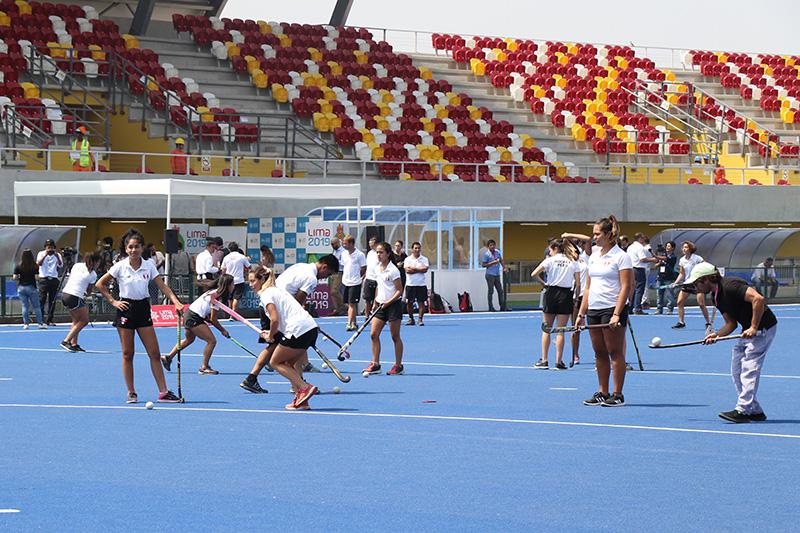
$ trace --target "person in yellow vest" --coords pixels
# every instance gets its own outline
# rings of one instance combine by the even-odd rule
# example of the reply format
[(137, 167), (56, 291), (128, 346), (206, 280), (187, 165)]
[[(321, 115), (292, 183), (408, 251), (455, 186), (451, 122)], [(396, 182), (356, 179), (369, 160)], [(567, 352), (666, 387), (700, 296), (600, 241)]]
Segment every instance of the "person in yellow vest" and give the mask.
[(80, 126), (76, 133), (76, 137), (72, 142), (71, 147), (70, 158), (72, 162), (73, 171), (86, 172), (94, 170), (94, 160), (91, 151), (91, 147), (86, 135), (86, 127)]

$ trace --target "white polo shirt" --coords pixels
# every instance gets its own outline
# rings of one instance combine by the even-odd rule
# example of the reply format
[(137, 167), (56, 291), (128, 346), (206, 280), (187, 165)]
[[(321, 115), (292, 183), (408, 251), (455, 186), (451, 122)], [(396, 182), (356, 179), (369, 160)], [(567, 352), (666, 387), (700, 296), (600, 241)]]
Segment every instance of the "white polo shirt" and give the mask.
[(47, 278), (45, 277), (55, 278), (59, 278), (58, 268), (63, 262), (58, 252), (48, 256), (46, 251), (42, 250), (37, 255), (37, 263), (44, 258), (43, 262), (39, 267), (39, 272), (38, 274), (40, 278)]
[[(198, 315), (203, 318), (207, 318), (210, 314), (212, 306), (211, 302), (212, 296), (216, 297), (216, 290), (211, 290), (204, 293), (193, 302), (189, 307), (189, 309)], [(214, 304), (213, 309), (219, 309), (218, 304)]]
[(367, 268), (366, 272), (365, 279), (370, 280), (376, 280), (376, 274), (375, 270), (379, 262), (375, 250), (370, 250), (366, 256), (366, 264)]
[(232, 252), (224, 257), (221, 265), (225, 272), (233, 277), (234, 281), (234, 284), (240, 284), (245, 282), (244, 273), (244, 269), (250, 267), (250, 262), (246, 256), (238, 252)]
[(579, 256), (578, 261), (577, 261), (580, 274), (580, 286), (578, 296), (582, 296), (584, 293), (586, 288), (588, 268), (588, 263), (589, 255), (582, 251)]
[(95, 271), (89, 271), (83, 261), (75, 264), (72, 268), (64, 286), (61, 292), (83, 299), (89, 286), (94, 284), (97, 279), (97, 275)]
[(574, 273), (579, 272), (579, 267), (578, 262), (572, 260), (563, 254), (559, 253), (545, 259), (540, 265), (546, 274), (547, 285), (560, 287), (570, 289), (575, 285)]
[(631, 258), (620, 247), (616, 245), (602, 256), (599, 247), (594, 248), (588, 262), (588, 273), (590, 281), (588, 300), (588, 309), (597, 310), (615, 307), (621, 290), (620, 270), (632, 269)]
[[(421, 268), (430, 267), (429, 260), (424, 255), (420, 255), (418, 259), (412, 255), (407, 256), (403, 263), (403, 267)], [(425, 287), (426, 285), (425, 273), (414, 273), (412, 274), (407, 274), (406, 286), (420, 286)]]
[(394, 281), (401, 278), (400, 272), (394, 264), (389, 262), (384, 269), (379, 263), (376, 267), (375, 270), (377, 285), (377, 289), (375, 301), (379, 303), (385, 303), (395, 294), (396, 290)]
[(361, 268), (365, 267), (367, 264), (365, 255), (356, 248), (352, 253), (347, 252), (343, 253), (343, 273), (342, 282), (344, 286), (350, 287), (359, 285), (362, 283)]
[(214, 261), (211, 252), (205, 250), (196, 256), (195, 268), (198, 278), (202, 278), (206, 273), (215, 273), (220, 270), (214, 265)]
[(692, 270), (697, 264), (704, 262), (704, 259), (700, 256), (696, 254), (692, 254), (688, 259), (684, 256), (679, 259), (679, 265), (683, 270), (685, 275), (683, 281), (689, 278)]
[(637, 241), (630, 244), (626, 251), (631, 260), (632, 266), (634, 268), (647, 268), (648, 263), (641, 261), (648, 257), (647, 251), (643, 245)]
[(318, 283), (317, 276), (317, 269), (316, 264), (308, 263), (298, 263), (286, 269), (276, 280), (276, 286), (294, 296), (301, 290), (308, 296), (313, 292)]
[(150, 298), (148, 285), (150, 281), (158, 277), (158, 272), (153, 262), (142, 259), (139, 269), (134, 270), (130, 264), (130, 258), (126, 257), (113, 265), (108, 272), (118, 282), (120, 297), (135, 300), (149, 299)]
[(341, 245), (340, 247), (332, 251), (332, 253), (336, 258), (339, 262), (339, 273), (343, 272), (343, 255), (345, 251), (343, 247)]
[(267, 304), (274, 304), (279, 317), (278, 330), (287, 337), (298, 337), (318, 326), (314, 320), (297, 301), (294, 297), (284, 290), (274, 286), (262, 291), (259, 296), (261, 305), (269, 316), (267, 309)]

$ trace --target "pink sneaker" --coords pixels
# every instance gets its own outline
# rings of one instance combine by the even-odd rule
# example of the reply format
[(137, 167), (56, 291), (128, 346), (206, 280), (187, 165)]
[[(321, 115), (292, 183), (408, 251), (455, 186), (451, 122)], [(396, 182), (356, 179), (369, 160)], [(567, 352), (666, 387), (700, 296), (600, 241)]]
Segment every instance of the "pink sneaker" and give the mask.
[(297, 406), (307, 403), (310, 398), (318, 392), (318, 388), (312, 384), (307, 387), (297, 392), (296, 397), (294, 403)]
[(387, 375), (402, 375), (404, 371), (404, 368), (402, 364), (399, 365), (395, 364), (387, 373)]

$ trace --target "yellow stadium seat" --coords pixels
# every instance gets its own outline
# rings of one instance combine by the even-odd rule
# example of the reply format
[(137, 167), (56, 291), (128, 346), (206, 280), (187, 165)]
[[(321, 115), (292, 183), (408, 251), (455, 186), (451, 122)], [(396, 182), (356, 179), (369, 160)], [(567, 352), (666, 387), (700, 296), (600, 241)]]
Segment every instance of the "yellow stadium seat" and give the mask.
[(209, 108), (204, 106), (198, 106), (196, 109), (200, 116), (201, 122), (212, 122), (214, 118), (213, 114), (209, 112)]
[(572, 135), (575, 140), (580, 142), (586, 140), (586, 130), (580, 124), (576, 123), (572, 127)]
[(399, 179), (402, 180), (410, 180), (412, 179), (411, 175), (405, 172), (399, 174)]
[(323, 54), (317, 48), (311, 47), (308, 50), (310, 54), (310, 59), (313, 61), (318, 62), (323, 60)]
[(513, 154), (507, 150), (505, 150), (500, 153), (500, 161), (503, 162), (509, 162), (513, 161)]
[(91, 52), (91, 58), (96, 61), (104, 61), (107, 59), (107, 55), (100, 46), (95, 44), (92, 44), (87, 47)]
[(321, 110), (321, 113), (332, 113), (333, 109), (333, 107), (332, 103), (327, 100), (323, 99), (318, 99), (317, 102), (320, 106)]
[(127, 49), (136, 49), (140, 48), (140, 44), (138, 39), (134, 36), (129, 34), (123, 34), (122, 37), (124, 41), (125, 47)]
[(54, 58), (67, 58), (67, 50), (64, 49), (60, 43), (56, 42), (48, 42), (47, 46), (49, 50), (49, 55)]
[(366, 64), (368, 61), (368, 57), (365, 52), (358, 50), (356, 50), (353, 52), (356, 58), (356, 63), (359, 64)]
[(597, 124), (597, 118), (594, 114), (590, 114), (590, 115), (586, 117), (586, 124), (590, 126)]
[(384, 156), (384, 149), (381, 147), (376, 147), (372, 149), (372, 159), (377, 161), (378, 160), (383, 160)]
[(450, 134), (445, 136), (445, 146), (448, 147), (452, 147), (456, 145), (456, 138), (452, 135)]
[(376, 122), (377, 128), (381, 130), (381, 131), (385, 131), (388, 130), (389, 126), (389, 122), (382, 116), (375, 116), (374, 118)]
[(4, 12), (0, 11), (0, 26), (10, 26), (11, 24), (11, 18)]
[(449, 112), (446, 108), (445, 106), (438, 104), (433, 107), (436, 111), (436, 117), (440, 119), (448, 118), (449, 114)]
[(482, 116), (482, 112), (476, 107), (471, 105), (467, 107), (468, 112), (469, 110), (469, 115), (470, 119), (475, 120), (479, 120)]
[(381, 99), (383, 103), (389, 103), (394, 102), (394, 96), (388, 91), (384, 89), (381, 89)]
[(259, 27), (260, 32), (263, 34), (270, 34), (272, 33), (272, 29), (270, 25), (265, 21), (261, 20), (258, 20), (257, 23)]
[(421, 67), (419, 68), (420, 72), (420, 77), (424, 80), (428, 80), (432, 79), (432, 74), (431, 70), (426, 67)]
[(231, 42), (225, 42), (225, 46), (227, 50), (227, 55), (229, 59), (236, 56), (240, 56), (241, 52), (239, 47), (235, 43)]
[(535, 147), (535, 139), (529, 135), (527, 134), (520, 134), (520, 138), (522, 141), (522, 146), (526, 148), (531, 148)]
[(518, 50), (518, 44), (516, 40), (509, 38), (507, 38), (503, 40), (506, 43), (508, 52), (509, 51), (514, 51)]
[(18, 6), (20, 15), (32, 14), (32, 10), (30, 5), (26, 2), (22, 0), (16, 0), (14, 3)]
[(375, 139), (374, 134), (369, 130), (363, 128), (359, 130), (362, 135), (362, 141), (368, 144), (373, 143)]
[(275, 101), (279, 103), (288, 103), (288, 92), (283, 85), (277, 83), (273, 83), (271, 87), (272, 96)]
[(628, 68), (629, 63), (626, 59), (620, 56), (616, 56), (617, 64), (620, 70), (624, 70)]
[(335, 61), (328, 61), (327, 63), (331, 70), (331, 75), (335, 76), (342, 75), (343, 71), (342, 67)]
[(259, 69), (251, 73), (252, 82), (255, 87), (259, 89), (264, 89), (268, 87), (268, 76), (262, 71)]
[(788, 109), (782, 109), (780, 114), (781, 116), (781, 120), (785, 123), (790, 124), (794, 123), (795, 112), (790, 109), (786, 108)]
[(362, 88), (366, 90), (370, 89), (374, 87), (374, 83), (372, 79), (370, 77), (361, 75), (363, 76), (359, 76), (359, 80), (361, 81), (362, 87)]
[(485, 76), (485, 63), (477, 58), (472, 58), (470, 61), (470, 65), (472, 73), (476, 76)]
[(292, 45), (292, 40), (289, 36), (285, 34), (282, 34), (278, 36), (280, 41), (280, 46), (283, 47), (287, 47)]
[(40, 94), (39, 89), (32, 83), (28, 82), (24, 82), (20, 84), (20, 85), (23, 90), (23, 94), (24, 98), (40, 98)]
[(579, 50), (577, 45), (575, 44), (569, 44), (568, 47), (568, 54), (572, 56), (577, 55)]
[(451, 92), (447, 93), (447, 94), (449, 102), (449, 105), (456, 106), (460, 106), (461, 104), (461, 97), (456, 94)]
[(428, 161), (432, 160), (433, 155), (433, 151), (430, 146), (426, 145), (418, 145), (418, 149), (420, 150), (420, 159), (425, 160), (423, 161)]

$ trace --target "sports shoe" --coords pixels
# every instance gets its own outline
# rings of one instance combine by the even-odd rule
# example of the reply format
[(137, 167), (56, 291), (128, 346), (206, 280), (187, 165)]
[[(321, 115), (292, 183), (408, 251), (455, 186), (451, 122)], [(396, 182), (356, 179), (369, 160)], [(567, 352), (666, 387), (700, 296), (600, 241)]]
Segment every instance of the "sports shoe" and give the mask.
[(609, 397), (609, 395), (606, 395), (599, 391), (598, 391), (589, 399), (583, 401), (583, 404), (587, 406), (599, 406), (603, 404)]
[(373, 362), (367, 367), (362, 371), (362, 373), (367, 372), (365, 373), (374, 374), (380, 374), (381, 370), (381, 365)]
[(74, 352), (85, 352), (87, 351), (80, 346), (81, 345), (76, 344), (71, 346)]
[(127, 398), (126, 403), (131, 404), (139, 403), (138, 402), (138, 397), (137, 393), (133, 392), (129, 392)]
[(218, 375), (219, 371), (216, 370), (209, 367), (207, 368), (202, 368), (198, 370), (198, 374), (203, 375)]
[(358, 327), (354, 324), (348, 324), (346, 327), (346, 331), (355, 331), (357, 328)]
[(716, 331), (712, 323), (706, 323), (706, 327), (705, 331), (706, 335), (710, 335), (715, 333)]
[(23, 330), (27, 330), (29, 329), (29, 325), (27, 324), (23, 324)]
[(685, 326), (687, 325), (683, 322), (678, 321), (674, 326), (673, 324), (672, 329), (679, 329), (687, 327)]
[(566, 370), (567, 368), (563, 361), (556, 363), (555, 369), (560, 370)]
[(540, 360), (534, 364), (534, 368), (541, 369), (549, 369), (548, 361)]
[(751, 421), (751, 417), (739, 411), (734, 409), (734, 410), (719, 413), (719, 417), (734, 423), (748, 423)]
[(61, 341), (60, 344), (61, 348), (67, 351), (72, 353), (78, 351), (76, 350), (75, 350), (71, 344), (66, 341)]
[(414, 326), (415, 324), (415, 322), (413, 318), (411, 319), (410, 319), (404, 324), (407, 326)]
[(395, 364), (392, 367), (387, 373), (387, 375), (402, 375), (404, 371), (404, 368), (402, 364), (400, 365)]
[(760, 422), (765, 421), (767, 420), (767, 416), (762, 412), (758, 413), (751, 413), (747, 415), (750, 420), (753, 421)]
[(294, 403), (298, 406), (302, 405), (303, 403), (307, 403), (309, 399), (320, 390), (314, 385), (310, 385), (303, 389), (302, 389), (297, 393), (296, 398)]
[(419, 319), (418, 325), (420, 326), (424, 326), (425, 325), (422, 319)]
[(248, 375), (248, 378), (246, 378), (240, 383), (240, 387), (252, 393), (259, 394), (264, 393), (268, 393), (268, 390), (262, 388), (256, 379), (251, 380)]
[(305, 373), (320, 373), (321, 371), (320, 369), (316, 367), (311, 363), (309, 362), (304, 366), (303, 371)]
[(160, 403), (179, 403), (183, 401), (172, 392), (168, 390), (162, 393), (159, 393), (157, 401)]
[(41, 324), (38, 324), (38, 328), (41, 329), (48, 329), (48, 325), (43, 323), (39, 323)]
[(307, 400), (299, 403), (297, 401), (297, 397), (290, 403), (285, 405), (285, 409), (290, 410), (297, 410), (299, 411), (304, 410), (311, 410)]
[(624, 396), (620, 393), (614, 393), (605, 398), (602, 402), (602, 407), (619, 407), (625, 405)]
[(170, 371), (171, 371), (171, 365), (172, 359), (167, 356), (161, 356), (161, 363), (165, 370)]

